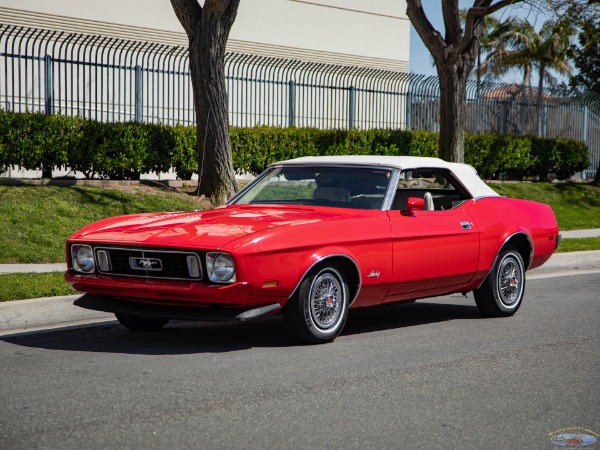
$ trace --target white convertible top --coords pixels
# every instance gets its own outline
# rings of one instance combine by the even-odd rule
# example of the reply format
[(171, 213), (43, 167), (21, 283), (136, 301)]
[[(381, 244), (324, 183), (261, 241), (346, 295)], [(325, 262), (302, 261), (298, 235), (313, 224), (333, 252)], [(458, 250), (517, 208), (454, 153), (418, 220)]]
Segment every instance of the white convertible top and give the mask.
[(363, 166), (368, 165), (396, 168), (402, 170), (406, 170), (422, 168), (439, 168), (451, 170), (473, 197), (480, 197), (497, 196), (499, 195), (483, 182), (479, 177), (475, 169), (471, 166), (466, 164), (446, 162), (438, 158), (406, 156), (382, 156), (360, 155), (349, 155), (347, 156), (317, 156), (303, 157), (279, 162), (272, 165), (332, 165), (336, 164), (347, 165), (359, 165)]

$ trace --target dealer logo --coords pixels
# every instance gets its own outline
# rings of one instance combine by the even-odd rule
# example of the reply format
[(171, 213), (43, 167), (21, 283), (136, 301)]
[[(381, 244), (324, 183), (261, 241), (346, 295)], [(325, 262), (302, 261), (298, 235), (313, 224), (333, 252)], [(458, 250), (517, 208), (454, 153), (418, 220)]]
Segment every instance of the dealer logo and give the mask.
[(552, 443), (558, 446), (565, 447), (586, 447), (595, 444), (598, 440), (600, 436), (595, 432), (591, 430), (579, 427), (570, 427), (552, 431), (549, 435)]
[(162, 263), (160, 259), (154, 258), (148, 258), (130, 257), (129, 260), (130, 267), (135, 270), (154, 271), (161, 271), (163, 267), (162, 268)]

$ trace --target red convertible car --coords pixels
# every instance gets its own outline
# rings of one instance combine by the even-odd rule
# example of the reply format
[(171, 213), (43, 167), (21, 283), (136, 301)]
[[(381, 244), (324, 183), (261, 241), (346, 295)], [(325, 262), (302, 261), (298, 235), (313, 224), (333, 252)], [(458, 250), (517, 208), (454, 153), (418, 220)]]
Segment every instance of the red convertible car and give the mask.
[(303, 157), (273, 164), (224, 206), (208, 211), (154, 213), (108, 218), (87, 226), (67, 239), (67, 282), (77, 290), (86, 293), (74, 303), (82, 307), (114, 313), (121, 324), (133, 330), (156, 330), (172, 319), (195, 320), (248, 320), (271, 314), (281, 314), (290, 333), (304, 342), (318, 343), (332, 341), (342, 332), (349, 309), (472, 291), (478, 308), (485, 316), (510, 316), (521, 306), (525, 287), (525, 271), (539, 266), (549, 259), (560, 241), (556, 219), (549, 205), (501, 197), (481, 181), (472, 167), (431, 158), (372, 156)]

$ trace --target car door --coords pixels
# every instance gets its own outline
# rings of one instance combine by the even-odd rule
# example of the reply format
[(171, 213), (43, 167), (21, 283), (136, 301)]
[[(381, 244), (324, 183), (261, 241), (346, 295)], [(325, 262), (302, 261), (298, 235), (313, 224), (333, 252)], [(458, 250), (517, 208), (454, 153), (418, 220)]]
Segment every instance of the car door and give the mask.
[(479, 253), (479, 238), (476, 226), (464, 208), (460, 207), (449, 211), (416, 211), (409, 216), (397, 211), (389, 211), (393, 246), (393, 274), (388, 297), (422, 291), (441, 290), (470, 282), (473, 278), (477, 269)]
[[(479, 254), (479, 237), (477, 227), (467, 209), (473, 200), (451, 173), (433, 169), (416, 169), (403, 172), (392, 207), (388, 212), (391, 226), (393, 257), (393, 274), (387, 301), (401, 298), (418, 297), (420, 292), (430, 295), (452, 291), (461, 285), (469, 283), (473, 278), (477, 269)], [(407, 212), (407, 199), (413, 197), (424, 199), (424, 210), (418, 209)]]

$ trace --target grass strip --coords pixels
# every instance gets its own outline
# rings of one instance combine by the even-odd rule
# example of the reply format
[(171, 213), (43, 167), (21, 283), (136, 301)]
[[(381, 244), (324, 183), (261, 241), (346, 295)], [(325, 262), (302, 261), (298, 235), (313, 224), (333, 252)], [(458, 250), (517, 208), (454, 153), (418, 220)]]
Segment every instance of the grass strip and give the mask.
[(62, 272), (53, 272), (51, 273), (32, 273), (0, 274), (0, 302), (15, 300), (78, 294), (74, 289), (73, 289), (64, 281)]
[(197, 208), (203, 209), (193, 197), (183, 194), (164, 192), (158, 189), (138, 188), (132, 187), (127, 190), (111, 189), (89, 186), (0, 186), (0, 263), (41, 263), (62, 262), (65, 258), (65, 241), (73, 233), (87, 224), (112, 216), (147, 212), (166, 211), (189, 211)]
[(600, 237), (590, 237), (588, 238), (563, 238), (557, 251), (557, 252), (562, 253), (578, 251), (585, 251), (600, 250)]

